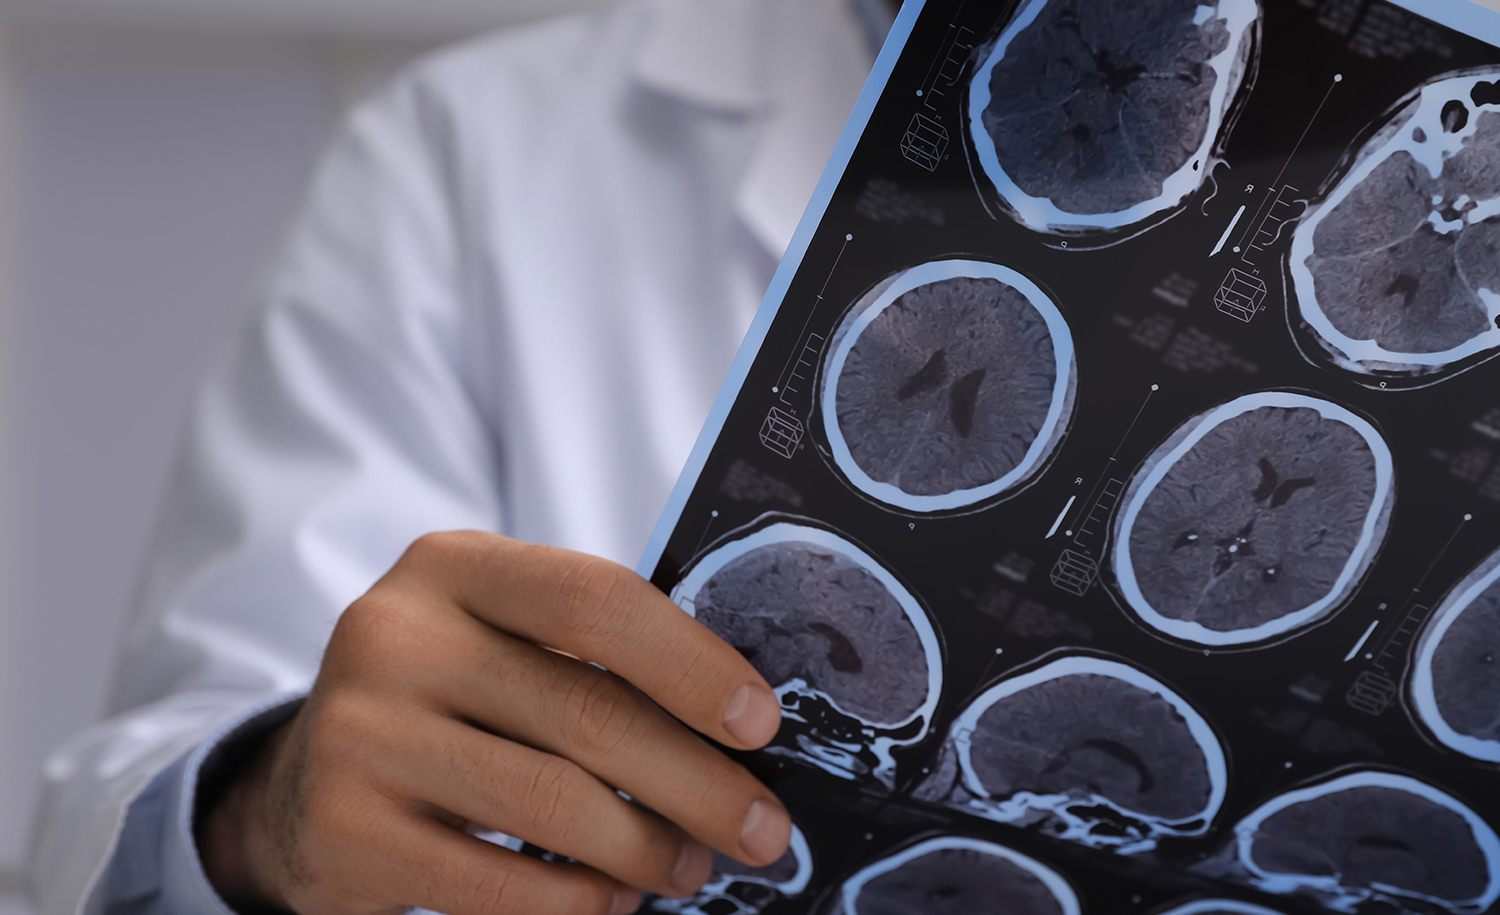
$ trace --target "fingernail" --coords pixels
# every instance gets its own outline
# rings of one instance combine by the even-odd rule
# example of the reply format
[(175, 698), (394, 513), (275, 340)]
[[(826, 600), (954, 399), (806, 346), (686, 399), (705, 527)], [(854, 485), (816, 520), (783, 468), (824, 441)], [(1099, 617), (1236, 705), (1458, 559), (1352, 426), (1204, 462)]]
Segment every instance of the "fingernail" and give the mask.
[(769, 690), (747, 683), (733, 694), (726, 707), (724, 715), (724, 727), (735, 737), (748, 746), (759, 747), (769, 742), (775, 735), (781, 723), (780, 704)]
[(791, 834), (791, 823), (786, 813), (778, 806), (763, 800), (757, 800), (752, 805), (743, 824), (740, 839), (742, 848), (758, 861), (773, 862), (787, 850)]
[(642, 902), (642, 896), (641, 891), (622, 886), (616, 889), (610, 915), (630, 915), (639, 908)]
[(712, 874), (713, 868), (712, 854), (707, 846), (695, 841), (688, 841), (683, 846), (679, 853), (671, 879), (673, 886), (686, 895), (695, 892), (706, 883)]

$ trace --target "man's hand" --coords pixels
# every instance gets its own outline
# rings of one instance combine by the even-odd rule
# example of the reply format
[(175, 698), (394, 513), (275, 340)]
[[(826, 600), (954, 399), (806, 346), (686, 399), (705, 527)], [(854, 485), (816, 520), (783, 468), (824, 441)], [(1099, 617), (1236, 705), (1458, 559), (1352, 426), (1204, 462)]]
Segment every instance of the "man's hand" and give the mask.
[[(211, 882), (240, 912), (285, 908), (304, 915), (377, 915), (416, 906), (456, 915), (633, 912), (643, 890), (670, 896), (690, 895), (711, 876), (710, 846), (748, 864), (769, 865), (785, 851), (792, 827), (784, 808), (767, 788), (688, 729), (735, 748), (757, 748), (771, 739), (781, 720), (776, 696), (743, 657), (627, 569), (597, 558), (476, 533), (449, 533), (419, 539), (388, 574), (344, 613), (331, 639), (306, 706), (266, 742), (257, 757), (200, 824), (198, 842)], [(542, 863), (467, 835), (468, 822), (519, 837), (582, 863)], [(621, 799), (615, 788), (642, 802), (650, 811)]]

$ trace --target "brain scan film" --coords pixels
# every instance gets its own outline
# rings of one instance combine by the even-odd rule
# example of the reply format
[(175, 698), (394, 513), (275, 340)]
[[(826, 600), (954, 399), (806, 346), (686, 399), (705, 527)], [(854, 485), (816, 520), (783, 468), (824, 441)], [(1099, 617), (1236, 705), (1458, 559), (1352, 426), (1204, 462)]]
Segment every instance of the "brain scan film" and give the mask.
[(1172, 907), (1160, 913), (1160, 915), (1283, 915), (1283, 913), (1258, 905), (1226, 899), (1203, 899)]
[(1393, 462), (1387, 445), (1369, 422), (1328, 401), (1284, 391), (1246, 395), (1193, 418), (1150, 455), (1128, 488), (1116, 521), (1112, 559), (1122, 598), (1144, 623), (1170, 637), (1205, 645), (1249, 644), (1287, 633), (1330, 615), (1353, 591), (1383, 543), (1393, 501)]
[(1454, 912), (1483, 912), (1500, 897), (1500, 839), (1472, 810), (1443, 792), (1414, 779), (1389, 773), (1368, 771), (1349, 774), (1315, 786), (1291, 792), (1264, 804), (1234, 828), (1240, 877), (1269, 893), (1306, 895), (1335, 910), (1350, 911), (1371, 899), (1398, 906), (1413, 901), (1435, 905)]
[(1128, 854), (1152, 849), (1160, 835), (1203, 835), (1223, 802), (1227, 783), (1226, 761), (1219, 741), (1201, 715), (1167, 687), (1128, 665), (1090, 657), (1066, 657), (1022, 675), (1009, 678), (982, 693), (954, 722), (936, 768), (915, 796), (996, 821), (1025, 825), (1042, 824), (1042, 830), (1067, 840)]
[(1451, 590), (1436, 610), (1418, 643), (1411, 683), (1411, 696), (1418, 718), (1441, 743), (1474, 759), (1500, 763), (1500, 664), (1495, 663), (1500, 653), (1500, 553), (1495, 553)]
[(1500, 129), (1500, 68), (1440, 78), (1421, 86), (1359, 150), (1347, 172), (1317, 206), (1311, 208), (1294, 232), (1289, 265), (1298, 312), (1327, 356), (1339, 367), (1362, 374), (1428, 376), (1476, 354), (1500, 348)]
[(801, 830), (794, 826), (790, 846), (780, 859), (769, 866), (757, 868), (747, 866), (717, 852), (713, 852), (714, 872), (710, 880), (695, 895), (681, 899), (656, 898), (651, 901), (648, 910), (686, 915), (757, 915), (773, 903), (796, 895), (807, 889), (813, 875), (813, 863), (806, 839)]
[(837, 891), (824, 915), (1078, 915), (1080, 908), (1074, 892), (1060, 875), (1029, 857), (993, 843), (961, 837), (939, 837), (922, 842), (868, 866), (849, 878)]
[(1041, 469), (1061, 438), (1071, 413), (1076, 379), (1072, 337), (1056, 305), (1035, 284), (1010, 269), (984, 262), (949, 260), (922, 264), (883, 282), (857, 303), (835, 332), (822, 372), (821, 401), (823, 422), (835, 464), (858, 490), (885, 504), (919, 513), (963, 508), (1019, 486)]
[(1078, 238), (1119, 231), (1167, 215), (1200, 187), (1211, 168), (1215, 146), (1233, 102), (1251, 72), (1261, 14), (1256, 0), (1140, 0), (1126, 4), (1103, 0), (1029, 0), (995, 42), (982, 48), (969, 93), (969, 124), (977, 165), (1010, 214), (1033, 231)]
[(889, 787), (895, 782), (893, 748), (914, 744), (927, 734), (940, 694), (943, 668), (937, 637), (928, 617), (909, 592), (878, 562), (848, 541), (823, 529), (778, 521), (722, 543), (695, 563), (671, 595), (672, 599), (745, 655), (776, 691), (783, 708), (783, 726), (769, 752), (791, 756), (847, 779), (870, 775)]

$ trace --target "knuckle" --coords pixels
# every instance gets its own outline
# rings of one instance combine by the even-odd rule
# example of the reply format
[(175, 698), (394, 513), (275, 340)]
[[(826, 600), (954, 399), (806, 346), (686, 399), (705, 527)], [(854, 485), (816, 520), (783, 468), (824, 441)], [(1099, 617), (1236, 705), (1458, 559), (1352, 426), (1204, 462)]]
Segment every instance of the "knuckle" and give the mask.
[(748, 811), (752, 799), (744, 781), (754, 779), (734, 764), (725, 759), (722, 764), (707, 766), (700, 772), (698, 783), (694, 792), (695, 809), (719, 809), (736, 803)]
[(569, 688), (564, 700), (560, 724), (560, 731), (567, 745), (592, 755), (609, 755), (619, 751), (627, 737), (635, 731), (641, 711), (637, 698), (614, 677), (590, 669), (576, 679)]
[(467, 547), (470, 538), (467, 531), (439, 531), (426, 533), (413, 541), (402, 557), (402, 561), (424, 566), (437, 562)]
[(336, 692), (322, 697), (316, 706), (308, 739), (309, 745), (355, 746), (365, 743), (373, 730), (371, 717), (365, 705), (348, 692)]
[(387, 690), (402, 688), (423, 680), (433, 671), (471, 657), (454, 651), (456, 610), (444, 600), (418, 591), (376, 588), (353, 602), (337, 619), (319, 667), (341, 682), (355, 682)]
[(509, 915), (522, 912), (518, 889), (516, 875), (508, 869), (483, 867), (473, 869), (467, 884), (470, 888), (468, 894), (471, 911), (487, 913), (494, 915)]
[(601, 643), (610, 639), (620, 627), (625, 595), (629, 587), (629, 572), (621, 566), (598, 557), (580, 557), (566, 568), (559, 577), (555, 624), (562, 633), (584, 643)]
[(339, 693), (321, 697), (304, 733), (296, 736), (297, 742), (287, 760), (291, 770), (308, 788), (322, 792), (315, 795), (305, 792), (315, 800), (327, 797), (325, 789), (331, 784), (338, 784), (338, 779), (361, 777), (375, 770), (378, 761), (388, 753), (393, 738), (381, 714), (363, 697)]
[(705, 698), (716, 693), (724, 683), (726, 671), (721, 659), (709, 647), (697, 644), (689, 645), (684, 644), (668, 663), (664, 658), (662, 667), (671, 672), (670, 693), (674, 696), (694, 699)]
[(354, 601), (340, 616), (330, 640), (330, 651), (336, 657), (341, 653), (347, 652), (359, 657), (383, 654), (391, 643), (405, 641), (405, 633), (416, 623), (417, 610), (395, 596), (382, 591), (373, 591)]
[(481, 568), (492, 555), (497, 543), (503, 539), (495, 535), (469, 530), (431, 532), (423, 535), (411, 543), (386, 579), (393, 583), (409, 583), (414, 579), (421, 583), (416, 587), (429, 588), (435, 586), (449, 588), (476, 568)]
[(584, 780), (587, 776), (577, 765), (557, 757), (548, 757), (538, 765), (524, 791), (527, 816), (535, 823), (557, 839), (567, 840), (574, 835), (578, 822), (574, 812), (578, 808), (575, 799), (585, 789)]

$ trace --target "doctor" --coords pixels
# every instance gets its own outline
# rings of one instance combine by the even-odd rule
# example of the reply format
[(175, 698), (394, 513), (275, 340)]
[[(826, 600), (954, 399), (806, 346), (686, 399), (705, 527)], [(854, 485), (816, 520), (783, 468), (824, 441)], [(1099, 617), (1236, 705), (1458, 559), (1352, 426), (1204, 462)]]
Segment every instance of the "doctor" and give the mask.
[[(711, 847), (751, 864), (771, 863), (786, 849), (791, 823), (775, 796), (698, 736), (743, 749), (765, 744), (781, 720), (774, 694), (744, 659), (618, 563), (635, 562), (857, 94), (891, 14), (883, 3), (854, 0), (630, 0), (616, 9), (480, 40), (431, 58), (356, 113), (326, 159), (281, 261), (268, 310), (202, 393), (144, 577), (141, 607), (127, 636), (114, 717), (77, 736), (54, 755), (31, 864), (42, 913), (397, 913), (412, 905), (457, 914), (629, 912), (645, 891), (680, 897), (708, 879)], [(577, 858), (580, 864), (542, 863), (476, 837), (480, 830), (500, 831)]]

